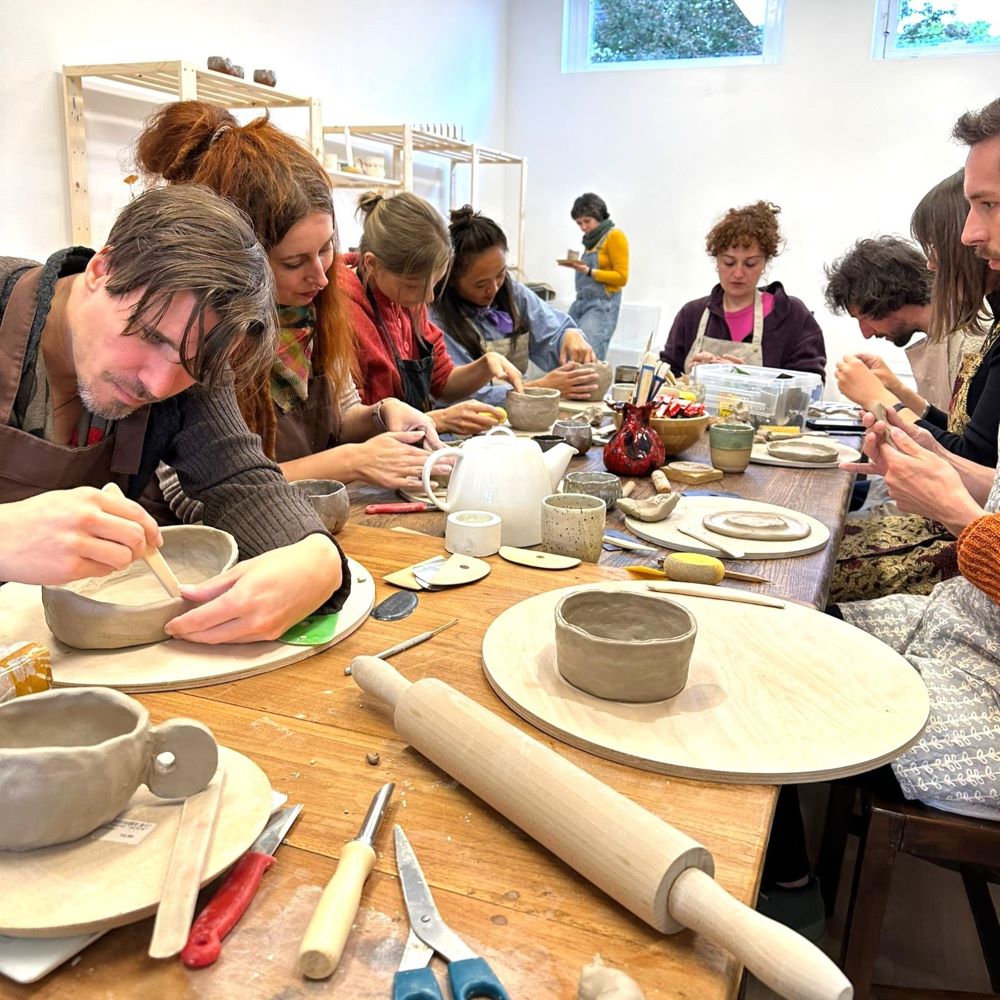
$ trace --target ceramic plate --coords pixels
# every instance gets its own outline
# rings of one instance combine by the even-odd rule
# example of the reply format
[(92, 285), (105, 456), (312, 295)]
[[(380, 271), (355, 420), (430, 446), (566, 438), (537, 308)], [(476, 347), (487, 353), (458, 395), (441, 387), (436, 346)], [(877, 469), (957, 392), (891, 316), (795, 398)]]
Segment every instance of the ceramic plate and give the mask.
[(860, 451), (855, 448), (842, 444), (827, 436), (816, 436), (804, 435), (801, 439), (806, 442), (813, 442), (831, 445), (837, 449), (839, 457), (835, 460), (825, 463), (820, 463), (793, 461), (776, 457), (768, 452), (767, 443), (754, 443), (751, 455), (751, 462), (759, 464), (809, 469), (821, 469), (836, 468), (841, 462), (857, 462), (861, 456)]

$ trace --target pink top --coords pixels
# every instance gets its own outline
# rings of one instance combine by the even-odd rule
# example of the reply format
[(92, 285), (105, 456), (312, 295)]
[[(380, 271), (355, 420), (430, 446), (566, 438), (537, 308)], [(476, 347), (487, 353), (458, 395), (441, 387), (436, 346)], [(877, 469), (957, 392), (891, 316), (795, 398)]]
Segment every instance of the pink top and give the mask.
[[(745, 308), (732, 312), (725, 312), (725, 318), (733, 341), (742, 342), (753, 333), (754, 304), (752, 303)], [(761, 292), (762, 304), (762, 313), (765, 318), (770, 314), (774, 306), (774, 295), (768, 292)]]

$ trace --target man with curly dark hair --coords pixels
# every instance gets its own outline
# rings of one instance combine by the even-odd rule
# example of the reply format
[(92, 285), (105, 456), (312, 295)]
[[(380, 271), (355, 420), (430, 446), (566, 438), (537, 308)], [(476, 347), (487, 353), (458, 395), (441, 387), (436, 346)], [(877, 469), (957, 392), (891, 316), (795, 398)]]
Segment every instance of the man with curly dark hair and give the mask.
[(826, 354), (822, 331), (813, 315), (800, 299), (787, 295), (779, 281), (759, 288), (762, 275), (770, 261), (781, 252), (783, 242), (778, 224), (779, 207), (763, 200), (750, 205), (730, 209), (706, 236), (706, 253), (715, 259), (719, 282), (707, 296), (687, 302), (678, 312), (660, 356), (678, 376), (698, 364), (724, 361), (818, 374), (825, 380)]

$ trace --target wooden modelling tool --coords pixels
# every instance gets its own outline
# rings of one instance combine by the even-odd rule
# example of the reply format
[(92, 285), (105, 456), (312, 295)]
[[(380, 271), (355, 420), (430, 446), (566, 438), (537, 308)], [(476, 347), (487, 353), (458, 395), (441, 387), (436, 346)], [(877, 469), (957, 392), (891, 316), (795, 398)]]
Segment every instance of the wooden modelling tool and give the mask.
[(676, 530), (680, 533), (717, 550), (730, 558), (741, 559), (745, 557), (746, 553), (727, 542), (718, 541), (715, 537), (700, 531), (687, 528), (678, 525)]
[(749, 604), (778, 609), (782, 609), (787, 605), (781, 600), (763, 595), (749, 593), (732, 589), (727, 589), (708, 584), (699, 584), (668, 582), (649, 584), (647, 589), (659, 593), (681, 595)]
[(221, 764), (208, 786), (200, 792), (188, 797), (184, 803), (156, 917), (148, 953), (152, 959), (171, 958), (183, 949), (189, 936), (198, 894), (220, 804), (225, 773)]
[(694, 840), (437, 679), (427, 678), (411, 683), (378, 658), (362, 656), (352, 661), (352, 673), (360, 688), (394, 708), (394, 728), (403, 739), (617, 901), (662, 933), (674, 933), (687, 926), (731, 951), (762, 981), (790, 1000), (850, 1000), (854, 993), (847, 979), (825, 955), (803, 937), (739, 903), (713, 880), (714, 866), (711, 854)]
[[(176, 576), (166, 562), (158, 548), (152, 548), (147, 546), (142, 558), (169, 596), (176, 598), (181, 597), (180, 585)], [(125, 497), (116, 483), (111, 482), (102, 487), (102, 491), (110, 496)]]
[(395, 785), (391, 782), (382, 786), (373, 798), (356, 839), (344, 845), (336, 870), (326, 887), (309, 923), (299, 951), (298, 968), (301, 975), (310, 979), (328, 978), (337, 968), (355, 919), (364, 885), (374, 866), (376, 856), (373, 846), (374, 839)]

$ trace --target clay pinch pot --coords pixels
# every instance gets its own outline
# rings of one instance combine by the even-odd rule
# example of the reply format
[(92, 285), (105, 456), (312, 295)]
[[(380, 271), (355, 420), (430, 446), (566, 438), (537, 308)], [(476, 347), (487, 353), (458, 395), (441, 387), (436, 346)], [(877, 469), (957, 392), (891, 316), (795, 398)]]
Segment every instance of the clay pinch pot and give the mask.
[[(0, 820), (0, 851), (24, 851), (77, 840), (118, 816), (140, 784), (146, 784), (152, 793), (163, 798), (187, 797), (203, 789), (213, 777), (218, 763), (218, 748), (210, 729), (190, 719), (174, 719), (151, 727), (148, 712), (138, 701), (109, 688), (73, 688), (54, 690), (11, 700), (0, 708)], [(158, 759), (161, 754), (172, 755), (172, 762)]]
[(584, 472), (569, 473), (564, 476), (561, 488), (562, 493), (584, 494), (596, 497), (605, 502), (608, 512), (612, 511), (622, 496), (622, 487), (620, 478), (616, 475), (606, 472)]
[(299, 493), (307, 497), (326, 528), (332, 535), (342, 530), (347, 523), (350, 511), (350, 501), (345, 484), (339, 481), (318, 479), (297, 480), (289, 484)]
[[(166, 596), (162, 587), (142, 560), (136, 560), (126, 568), (104, 577), (83, 579), (60, 586), (41, 587), (41, 594), (46, 623), (56, 638), (70, 646), (83, 649), (114, 649), (161, 641), (169, 638), (164, 631), (164, 624), (195, 606), (190, 601)], [(202, 525), (164, 526), (161, 553), (182, 584), (201, 583), (231, 567), (238, 559), (236, 540), (225, 531)]]
[(613, 370), (611, 365), (603, 361), (596, 361), (582, 364), (574, 363), (574, 370), (586, 370), (595, 372), (598, 379), (597, 386), (584, 401), (593, 402), (600, 402), (606, 395), (612, 383), (613, 377)]
[(585, 417), (576, 419), (556, 420), (552, 429), (553, 434), (558, 436), (577, 449), (579, 455), (586, 455), (593, 443), (593, 429)]
[(510, 426), (517, 430), (539, 432), (548, 431), (558, 417), (560, 394), (558, 390), (541, 387), (529, 386), (521, 394), (512, 390), (507, 393), (505, 406)]
[(666, 519), (673, 511), (679, 502), (681, 494), (675, 493), (658, 494), (645, 499), (635, 500), (628, 498), (618, 500), (619, 509), (627, 516), (648, 523), (655, 523)]
[(677, 602), (649, 595), (623, 591), (582, 590), (561, 598), (555, 610), (556, 661), (559, 674), (570, 684), (597, 697), (622, 702), (652, 702), (674, 697), (685, 687), (698, 624), (689, 611)]

